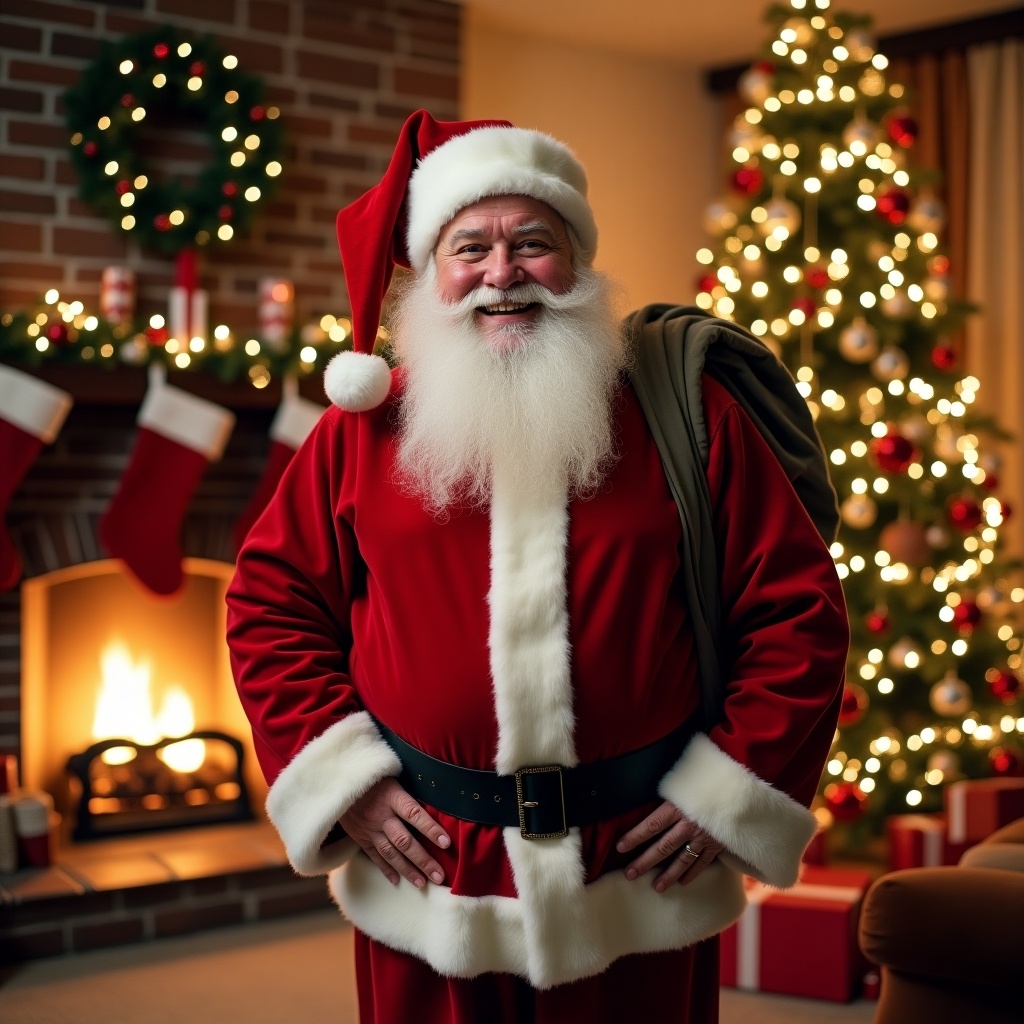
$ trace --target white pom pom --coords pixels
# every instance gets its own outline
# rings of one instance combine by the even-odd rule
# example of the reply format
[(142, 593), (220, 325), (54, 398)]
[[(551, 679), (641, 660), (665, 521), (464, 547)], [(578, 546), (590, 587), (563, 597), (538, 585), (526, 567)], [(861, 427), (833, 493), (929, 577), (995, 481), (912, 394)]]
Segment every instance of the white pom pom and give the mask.
[(353, 351), (342, 351), (332, 358), (325, 369), (324, 376), (325, 391), (332, 403), (349, 412), (360, 412), (370, 410), (381, 404), (389, 393), (391, 382), (391, 371), (386, 361), (379, 356)]

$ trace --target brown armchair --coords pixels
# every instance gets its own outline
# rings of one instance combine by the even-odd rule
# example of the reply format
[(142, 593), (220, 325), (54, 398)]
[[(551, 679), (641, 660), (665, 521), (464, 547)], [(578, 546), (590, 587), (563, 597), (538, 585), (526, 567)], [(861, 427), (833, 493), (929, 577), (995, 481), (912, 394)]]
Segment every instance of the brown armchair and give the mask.
[(1003, 828), (962, 856), (959, 866), (900, 870), (886, 874), (874, 882), (865, 899), (860, 920), (860, 947), (868, 959), (881, 967), (883, 985), (873, 1024), (1020, 1024), (1024, 1019), (1024, 817)]

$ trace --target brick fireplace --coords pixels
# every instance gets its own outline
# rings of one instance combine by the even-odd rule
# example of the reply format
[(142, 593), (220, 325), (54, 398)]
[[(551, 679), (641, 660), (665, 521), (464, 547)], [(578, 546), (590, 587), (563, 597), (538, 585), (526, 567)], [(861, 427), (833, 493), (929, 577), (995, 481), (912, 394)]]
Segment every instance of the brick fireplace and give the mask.
[[(51, 955), (321, 907), (328, 902), (322, 880), (295, 879), (274, 832), (259, 812), (265, 791), (231, 682), (223, 635), (223, 596), (233, 566), (232, 528), (262, 473), (269, 424), (280, 395), (243, 386), (226, 388), (197, 374), (172, 383), (232, 407), (238, 419), (222, 459), (208, 468), (190, 506), (181, 537), (187, 581), (180, 595), (162, 599), (149, 594), (101, 550), (96, 525), (115, 492), (133, 446), (136, 413), (146, 385), (143, 371), (49, 370), (47, 379), (73, 393), (76, 402), (55, 443), (44, 450), (21, 485), (7, 515), (7, 526), (24, 561), (25, 579), (12, 591), (0, 595), (0, 684), (5, 700), (0, 749), (20, 755), (23, 786), (50, 791), (63, 818), (53, 866), (0, 876), (0, 951), (10, 959)], [(256, 823), (210, 825), (76, 843), (70, 839), (76, 806), (63, 766), (67, 757), (89, 743), (95, 714), (97, 641), (117, 634), (152, 660), (154, 680), (169, 661), (180, 675), (198, 680), (195, 727), (221, 730), (245, 741), (247, 782), (257, 809)], [(313, 398), (320, 384), (308, 379), (301, 390)], [(174, 658), (175, 648), (188, 654), (183, 662)]]

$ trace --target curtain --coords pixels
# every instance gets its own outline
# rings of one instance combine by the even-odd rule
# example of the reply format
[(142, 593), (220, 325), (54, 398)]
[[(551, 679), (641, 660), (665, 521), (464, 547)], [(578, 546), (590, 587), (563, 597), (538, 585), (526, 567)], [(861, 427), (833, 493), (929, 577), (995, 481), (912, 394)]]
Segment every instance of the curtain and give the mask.
[(981, 410), (992, 414), (1015, 439), (999, 447), (1002, 458), (998, 494), (1013, 506), (1013, 513), (1002, 534), (1013, 554), (1024, 555), (1024, 294), (1024, 68), (1024, 41), (1013, 39), (970, 48), (967, 52), (967, 78), (970, 113), (967, 244), (967, 298), (981, 309), (967, 321), (966, 368), (982, 382), (977, 398)]

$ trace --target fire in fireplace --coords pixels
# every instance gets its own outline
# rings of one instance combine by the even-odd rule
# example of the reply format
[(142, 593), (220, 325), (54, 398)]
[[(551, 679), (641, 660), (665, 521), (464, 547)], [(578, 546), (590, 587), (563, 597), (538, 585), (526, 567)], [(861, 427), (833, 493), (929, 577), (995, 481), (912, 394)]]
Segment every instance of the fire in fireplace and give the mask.
[(184, 825), (251, 819), (253, 815), (241, 769), (244, 758), (242, 743), (222, 731), (196, 730), (193, 703), (184, 687), (176, 684), (165, 688), (158, 713), (154, 711), (151, 664), (134, 656), (123, 642), (112, 642), (102, 653), (102, 682), (97, 696), (92, 732), (95, 743), (68, 758), (67, 767), (77, 808), (72, 838), (83, 841), (108, 835)]
[(87, 840), (115, 834), (252, 818), (253, 758), (248, 755), (248, 730), (234, 693), (224, 639), (224, 593), (233, 567), (213, 560), (185, 559), (186, 583), (181, 593), (170, 599), (156, 597), (141, 587), (113, 561), (89, 562), (24, 581), (22, 599), (23, 715), (24, 783), (52, 792), (75, 840)]

